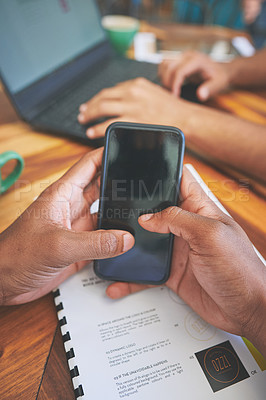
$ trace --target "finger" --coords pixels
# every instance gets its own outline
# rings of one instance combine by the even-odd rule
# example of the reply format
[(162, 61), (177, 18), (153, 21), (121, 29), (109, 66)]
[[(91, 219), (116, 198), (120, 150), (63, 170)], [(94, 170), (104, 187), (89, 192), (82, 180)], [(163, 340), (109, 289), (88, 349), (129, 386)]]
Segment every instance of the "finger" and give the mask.
[(137, 122), (136, 118), (130, 117), (125, 117), (121, 118), (117, 117), (118, 118), (109, 119), (106, 121), (102, 123), (95, 125), (94, 126), (89, 128), (86, 132), (86, 135), (89, 137), (87, 138), (93, 139), (98, 138), (104, 136), (107, 129), (109, 125), (115, 122)]
[(172, 233), (176, 236), (181, 237), (188, 242), (189, 245), (192, 250), (196, 250), (196, 248), (202, 249), (204, 243), (210, 243), (212, 238), (217, 239), (222, 239), (221, 234), (223, 231), (224, 225), (222, 222), (186, 211), (178, 207), (170, 207), (156, 214), (146, 214), (139, 217), (139, 224), (145, 229), (152, 232), (163, 233)]
[[(173, 91), (174, 90), (172, 90), (175, 79), (179, 69), (179, 64), (173, 63), (169, 65), (166, 78), (167, 80), (167, 88)], [(180, 94), (176, 92), (175, 95), (179, 95)], [(181, 88), (181, 85), (180, 86)]]
[(164, 59), (166, 60), (164, 60), (159, 64), (158, 69), (158, 75), (162, 80), (162, 77), (166, 68), (167, 68), (167, 66), (170, 61), (171, 60)]
[(198, 98), (202, 101), (205, 101), (211, 98), (217, 94), (223, 89), (223, 85), (221, 81), (216, 77), (215, 79), (210, 79), (201, 84), (197, 90), (197, 94)]
[(66, 174), (64, 174), (62, 178), (58, 180), (57, 184), (60, 185), (62, 182), (75, 185), (76, 186), (83, 190), (92, 180), (96, 176), (97, 172), (101, 169), (102, 158), (103, 152), (103, 147), (98, 149), (90, 152), (86, 154), (72, 167), (69, 170)]
[(173, 62), (173, 61), (165, 59), (159, 64), (158, 69), (158, 75), (163, 85), (167, 84), (166, 83), (166, 81), (165, 77), (170, 63)]
[(114, 299), (118, 299), (143, 290), (147, 289), (149, 287), (153, 287), (149, 285), (121, 282), (117, 282), (108, 286), (107, 290), (106, 288), (106, 293), (110, 298)]
[(120, 99), (100, 99), (96, 102), (95, 102), (88, 107), (86, 111), (82, 114), (82, 117), (79, 117), (79, 122), (83, 123), (87, 123), (105, 117), (110, 117), (119, 116), (124, 113), (126, 112), (127, 103), (126, 103)]
[(196, 58), (191, 58), (187, 60), (187, 59), (184, 60), (175, 71), (174, 77), (172, 78), (171, 87), (172, 92), (177, 96), (179, 96), (181, 91), (181, 87), (187, 78), (198, 73), (202, 70), (202, 63), (201, 59), (198, 57)]
[(189, 170), (186, 164), (183, 169), (183, 174), (181, 182), (180, 191), (181, 207), (185, 210), (204, 216), (221, 220), (221, 221), (226, 222), (227, 217), (219, 208), (210, 198)]
[(88, 101), (87, 102), (80, 105), (79, 110), (80, 113), (78, 117), (81, 115), (85, 116), (90, 107), (99, 102), (102, 100), (120, 100), (123, 93), (123, 87), (122, 89), (119, 85), (119, 84), (115, 86), (110, 88), (106, 88), (102, 90), (93, 97)]
[[(66, 230), (60, 229), (60, 233), (58, 230), (51, 232), (49, 242), (52, 243), (50, 250), (50, 254), (53, 254), (53, 258), (58, 260), (58, 266), (65, 266), (74, 263), (78, 261), (96, 259), (104, 259), (120, 255), (132, 248), (135, 242), (133, 236), (129, 233), (125, 231), (115, 230), (101, 230), (89, 232), (75, 232), (71, 230)], [(56, 237), (51, 239), (52, 234)]]
[(95, 202), (99, 197), (100, 189), (100, 180), (101, 178), (99, 174), (98, 173), (94, 180), (84, 189), (84, 197), (87, 202), (88, 206), (89, 206)]
[(176, 69), (178, 68), (179, 62), (175, 60), (176, 61), (171, 61), (166, 63), (162, 68), (161, 73), (161, 80), (163, 84), (166, 88), (171, 89), (172, 85), (173, 77), (174, 79)]
[(140, 87), (141, 88), (141, 94), (145, 85), (148, 91), (154, 84), (143, 78), (137, 78), (132, 80), (119, 83), (114, 88), (106, 89), (101, 92), (97, 95), (89, 102), (82, 109), (82, 113), (78, 117), (80, 122), (84, 123), (104, 117), (119, 116), (125, 115), (129, 113), (133, 109), (129, 103), (129, 97), (132, 97), (133, 92), (133, 98), (137, 96), (139, 98)]

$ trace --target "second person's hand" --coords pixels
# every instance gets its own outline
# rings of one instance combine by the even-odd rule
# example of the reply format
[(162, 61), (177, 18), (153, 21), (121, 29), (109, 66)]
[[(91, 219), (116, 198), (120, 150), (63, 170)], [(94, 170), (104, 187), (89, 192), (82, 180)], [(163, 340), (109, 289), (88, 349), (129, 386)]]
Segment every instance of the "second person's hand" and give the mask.
[(197, 91), (197, 95), (200, 101), (205, 101), (223, 90), (227, 89), (230, 83), (230, 68), (227, 64), (223, 64), (215, 62), (208, 56), (200, 52), (188, 51), (179, 56), (175, 59), (169, 60), (164, 60), (159, 67), (159, 75), (164, 86), (173, 92), (175, 96), (180, 97), (181, 89), (186, 80), (190, 80), (199, 84)]
[(87, 130), (87, 136), (91, 139), (104, 136), (106, 129), (112, 122), (119, 121), (157, 124), (178, 126), (185, 131), (185, 122), (191, 113), (191, 105), (187, 102), (176, 98), (167, 90), (143, 78), (139, 78), (134, 80), (124, 82), (119, 84), (114, 87), (103, 90), (86, 103), (80, 106), (80, 112), (78, 119), (81, 124), (89, 123), (101, 118), (108, 118), (105, 122), (96, 123), (95, 125)]

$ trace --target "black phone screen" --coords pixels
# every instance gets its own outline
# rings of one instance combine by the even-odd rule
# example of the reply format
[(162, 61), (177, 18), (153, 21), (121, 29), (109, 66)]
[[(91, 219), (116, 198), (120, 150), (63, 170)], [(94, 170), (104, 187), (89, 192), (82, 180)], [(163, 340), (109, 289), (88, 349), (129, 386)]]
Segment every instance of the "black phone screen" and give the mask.
[(115, 123), (110, 126), (106, 134), (98, 222), (98, 229), (119, 229), (128, 231), (135, 236), (135, 246), (128, 252), (114, 258), (95, 261), (95, 273), (104, 279), (134, 282), (139, 282), (155, 284), (160, 284), (166, 281), (169, 275), (173, 235), (167, 234), (160, 234), (146, 231), (138, 224), (138, 217), (145, 213), (157, 212), (177, 203), (180, 179), (181, 179), (184, 147), (184, 138), (182, 132), (175, 128), (139, 124)]

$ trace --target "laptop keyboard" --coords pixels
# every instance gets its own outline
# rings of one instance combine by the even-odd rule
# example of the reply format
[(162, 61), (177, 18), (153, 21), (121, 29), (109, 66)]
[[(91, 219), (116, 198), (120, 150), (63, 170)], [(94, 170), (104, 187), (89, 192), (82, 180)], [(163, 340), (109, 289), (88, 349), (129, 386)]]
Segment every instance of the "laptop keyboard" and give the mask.
[[(157, 65), (139, 62), (123, 58), (118, 59), (113, 59), (96, 71), (90, 71), (90, 74), (75, 86), (65, 92), (59, 97), (54, 100), (34, 121), (36, 126), (49, 126), (52, 131), (60, 132), (77, 139), (86, 139), (86, 130), (89, 125), (83, 126), (76, 120), (79, 113), (79, 106), (91, 98), (103, 88), (110, 87), (120, 82), (141, 76), (151, 80), (155, 81), (157, 77)], [(90, 143), (94, 142), (90, 140)]]

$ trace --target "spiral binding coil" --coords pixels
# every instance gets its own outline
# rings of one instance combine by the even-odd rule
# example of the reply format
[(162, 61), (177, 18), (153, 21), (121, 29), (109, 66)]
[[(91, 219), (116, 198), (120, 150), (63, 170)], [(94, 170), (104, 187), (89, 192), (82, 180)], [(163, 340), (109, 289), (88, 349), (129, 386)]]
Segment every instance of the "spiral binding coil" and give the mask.
[[(84, 392), (83, 388), (81, 384), (79, 386), (75, 388), (73, 379), (79, 376), (79, 371), (77, 366), (76, 365), (71, 369), (70, 370), (70, 374), (72, 381), (74, 389), (74, 394), (76, 399), (80, 397), (84, 396)], [(71, 348), (67, 351), (66, 352), (66, 356), (68, 361), (71, 359), (75, 358), (75, 353), (73, 348)], [(65, 334), (62, 334), (62, 337), (64, 344), (72, 339), (68, 330)], [(59, 326), (61, 327), (67, 325), (67, 320), (65, 316), (63, 316), (59, 321)], [(56, 311), (58, 312), (63, 310), (64, 309), (62, 301), (56, 305)], [(60, 296), (60, 291), (58, 288), (53, 294), (55, 299)]]

